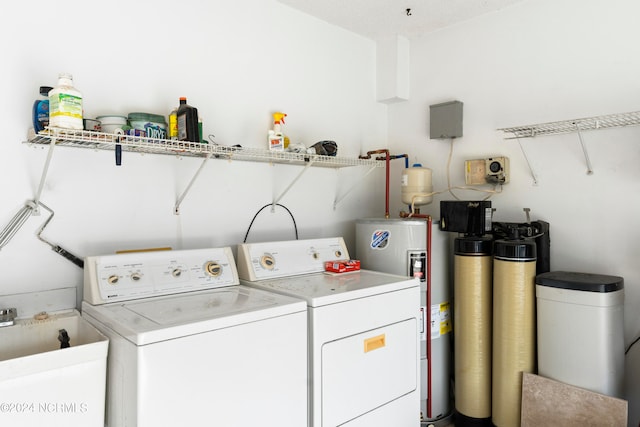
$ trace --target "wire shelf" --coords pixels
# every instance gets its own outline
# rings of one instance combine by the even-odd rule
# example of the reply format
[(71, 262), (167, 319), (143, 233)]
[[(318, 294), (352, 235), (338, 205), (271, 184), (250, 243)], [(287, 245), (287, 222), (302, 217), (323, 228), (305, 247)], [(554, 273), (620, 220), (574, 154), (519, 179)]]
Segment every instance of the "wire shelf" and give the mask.
[(507, 134), (513, 135), (505, 138), (506, 139), (528, 138), (538, 136), (560, 134), (618, 127), (640, 125), (640, 111), (637, 112), (623, 113), (569, 120), (530, 125), (497, 129)]
[(36, 145), (49, 145), (53, 140), (56, 146), (63, 146), (104, 150), (115, 150), (116, 146), (120, 146), (123, 151), (142, 153), (170, 155), (190, 157), (209, 158), (297, 165), (333, 168), (356, 166), (385, 167), (385, 163), (375, 159), (352, 158), (280, 151), (272, 151), (240, 146), (225, 146), (213, 144), (159, 139), (129, 135), (113, 134), (91, 131), (49, 128), (36, 134), (31, 129), (26, 143)]

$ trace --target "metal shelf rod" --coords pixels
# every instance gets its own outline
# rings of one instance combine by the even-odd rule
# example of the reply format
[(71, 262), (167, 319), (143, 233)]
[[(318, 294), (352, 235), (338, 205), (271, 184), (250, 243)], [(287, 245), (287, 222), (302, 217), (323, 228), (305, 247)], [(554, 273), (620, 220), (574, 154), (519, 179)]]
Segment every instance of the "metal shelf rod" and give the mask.
[(306, 171), (310, 168), (313, 163), (314, 162), (310, 160), (306, 165), (299, 173), (290, 183), (282, 193), (278, 197), (274, 199), (271, 208), (271, 213), (275, 212), (275, 207), (284, 196), (293, 186)]
[(207, 162), (211, 157), (213, 153), (210, 153), (202, 162), (200, 166), (181, 195), (177, 199), (174, 209), (174, 215), (180, 215), (179, 208), (180, 210), (180, 205), (184, 199), (201, 172)]
[(56, 140), (54, 136), (51, 141), (41, 176), (38, 188), (35, 196), (34, 203), (34, 214), (39, 216), (39, 203), (41, 198), (49, 168), (52, 158), (54, 148), (56, 144)]
[(582, 136), (582, 132), (581, 132), (578, 124), (576, 122), (576, 131), (582, 148), (586, 163), (587, 167), (587, 174), (589, 175), (593, 174), (593, 170), (591, 162), (588, 153), (587, 149)]
[(532, 166), (528, 156), (523, 146), (521, 140), (517, 139), (521, 150), (522, 152), (530, 172), (531, 176), (533, 180), (533, 185), (538, 185), (538, 179), (536, 174)]
[[(357, 182), (350, 186), (348, 190), (343, 193), (341, 197), (337, 197), (337, 195), (334, 201), (333, 207), (334, 211), (336, 209), (338, 204), (360, 183), (358, 182)], [(372, 166), (360, 179), (361, 180), (365, 178), (368, 175), (374, 170), (376, 169), (376, 166)], [(337, 188), (336, 190), (336, 195), (337, 193)]]

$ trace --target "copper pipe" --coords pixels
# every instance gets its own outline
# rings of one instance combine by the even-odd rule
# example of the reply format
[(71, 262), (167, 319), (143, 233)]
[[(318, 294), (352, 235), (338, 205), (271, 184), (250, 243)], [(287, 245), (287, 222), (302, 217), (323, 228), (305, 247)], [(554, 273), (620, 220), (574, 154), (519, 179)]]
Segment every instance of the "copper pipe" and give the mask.
[[(431, 267), (432, 235), (432, 220), (431, 216), (427, 216), (427, 308), (427, 320), (430, 328), (431, 323)], [(427, 403), (427, 415), (431, 420), (432, 416), (432, 380), (431, 382), (432, 374), (432, 351), (431, 334), (429, 330), (429, 338), (427, 342), (428, 372), (427, 374), (429, 379), (428, 384), (428, 395), (429, 399)]]
[(390, 155), (389, 150), (387, 149), (380, 149), (378, 150), (368, 151), (366, 156), (359, 156), (360, 159), (370, 159), (373, 154), (385, 154), (385, 156), (376, 158), (376, 160), (385, 160), (386, 164), (385, 189), (385, 219), (388, 219), (390, 216), (389, 210), (390, 178), (390, 159), (404, 158), (408, 159), (408, 154), (396, 155)]
[[(388, 219), (390, 217), (389, 212), (389, 199), (390, 173), (389, 169), (390, 163), (390, 157), (388, 149), (381, 149), (379, 150), (369, 151), (366, 156), (360, 156), (361, 159), (370, 159), (372, 154), (385, 154), (384, 160), (386, 161), (386, 167), (385, 190), (385, 219)], [(382, 160), (381, 158), (377, 158), (377, 160)]]
[(432, 361), (431, 322), (431, 302), (432, 298), (431, 291), (431, 262), (432, 240), (432, 218), (430, 215), (415, 213), (400, 212), (400, 217), (405, 218), (423, 218), (427, 221), (426, 240), (426, 282), (427, 286), (426, 293), (426, 345), (427, 367), (427, 418), (432, 419)]

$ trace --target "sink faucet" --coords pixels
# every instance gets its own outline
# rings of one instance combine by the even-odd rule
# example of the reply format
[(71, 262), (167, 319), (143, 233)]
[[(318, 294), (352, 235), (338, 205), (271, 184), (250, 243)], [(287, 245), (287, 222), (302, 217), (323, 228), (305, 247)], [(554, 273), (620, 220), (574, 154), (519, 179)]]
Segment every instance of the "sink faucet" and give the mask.
[(15, 308), (9, 308), (7, 309), (0, 309), (0, 327), (9, 326), (13, 325), (14, 321), (17, 316), (17, 309)]

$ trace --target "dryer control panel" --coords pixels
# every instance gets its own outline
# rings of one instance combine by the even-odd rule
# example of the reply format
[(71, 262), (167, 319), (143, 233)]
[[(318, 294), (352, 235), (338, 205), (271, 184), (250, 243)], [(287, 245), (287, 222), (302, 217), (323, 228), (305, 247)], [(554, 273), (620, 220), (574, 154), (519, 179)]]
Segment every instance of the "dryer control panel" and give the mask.
[(328, 238), (244, 244), (238, 245), (238, 269), (240, 278), (249, 281), (286, 277), (304, 274), (324, 272), (324, 261), (341, 260), (349, 260), (349, 254), (345, 243), (342, 237)]
[(216, 288), (240, 284), (238, 274), (231, 249), (227, 247), (217, 248), (171, 251), (136, 252), (92, 257), (87, 257), (85, 261), (84, 286), (83, 300), (94, 305), (112, 302)]

